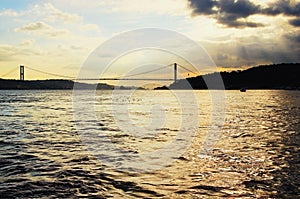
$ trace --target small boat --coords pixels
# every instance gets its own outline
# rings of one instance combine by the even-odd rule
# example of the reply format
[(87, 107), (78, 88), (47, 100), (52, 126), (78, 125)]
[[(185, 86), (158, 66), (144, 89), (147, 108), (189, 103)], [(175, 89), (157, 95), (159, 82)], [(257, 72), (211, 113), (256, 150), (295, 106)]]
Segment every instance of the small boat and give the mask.
[(242, 88), (241, 87), (240, 92), (246, 92), (246, 88)]

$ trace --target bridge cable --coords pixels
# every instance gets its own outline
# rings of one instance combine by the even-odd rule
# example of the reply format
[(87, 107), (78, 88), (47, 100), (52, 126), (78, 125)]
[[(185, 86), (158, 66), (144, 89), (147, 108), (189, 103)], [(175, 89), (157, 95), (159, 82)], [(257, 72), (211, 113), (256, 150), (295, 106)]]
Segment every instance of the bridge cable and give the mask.
[(43, 71), (36, 69), (26, 66), (26, 68), (31, 70), (37, 72), (45, 74), (54, 76), (59, 77), (71, 79), (76, 79), (76, 77), (67, 76), (63, 75), (59, 75), (54, 73), (51, 73)]
[[(54, 76), (64, 78), (68, 78), (70, 80), (77, 80), (77, 78), (72, 76), (61, 75), (53, 73), (47, 72), (40, 70), (32, 68), (28, 66), (26, 66), (27, 69), (37, 72), (45, 74)], [(166, 66), (165, 66), (155, 69), (144, 72), (134, 74), (130, 75), (126, 75), (122, 77), (116, 78), (113, 79), (120, 79), (129, 77), (133, 77), (136, 76), (150, 73), (164, 69), (173, 65), (174, 64), (170, 64)], [(8, 71), (10, 72), (4, 75), (4, 76), (9, 74), (10, 73), (11, 73), (16, 70), (15, 68), (13, 71)], [(83, 80), (82, 77), (81, 79)]]
[(6, 73), (7, 74), (5, 74), (0, 77), (4, 77), (7, 76), (16, 71), (19, 67), (16, 67), (14, 68)]
[(130, 75), (126, 75), (121, 78), (124, 78), (131, 77), (141, 75), (150, 73), (164, 69), (172, 65), (173, 64), (168, 64), (170, 65), (165, 66), (155, 69), (144, 72), (134, 74)]
[(198, 75), (198, 74), (191, 70), (179, 64), (177, 64), (177, 65), (186, 70), (194, 74), (194, 75)]

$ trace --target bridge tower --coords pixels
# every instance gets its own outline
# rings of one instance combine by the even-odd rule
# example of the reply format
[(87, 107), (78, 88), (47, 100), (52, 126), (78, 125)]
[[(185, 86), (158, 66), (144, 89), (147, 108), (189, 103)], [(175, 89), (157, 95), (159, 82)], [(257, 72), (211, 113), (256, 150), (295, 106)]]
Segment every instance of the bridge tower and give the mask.
[(174, 83), (178, 82), (177, 81), (177, 63), (174, 63)]
[(23, 81), (24, 81), (25, 77), (24, 73), (25, 71), (24, 70), (24, 66), (21, 65), (20, 68), (20, 80)]

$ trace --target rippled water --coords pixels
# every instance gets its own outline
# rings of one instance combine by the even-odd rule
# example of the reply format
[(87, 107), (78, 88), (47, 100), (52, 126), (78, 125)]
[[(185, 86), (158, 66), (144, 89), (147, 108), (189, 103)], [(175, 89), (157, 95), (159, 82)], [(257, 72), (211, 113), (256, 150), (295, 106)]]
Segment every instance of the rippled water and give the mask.
[[(184, 153), (164, 167), (148, 172), (129, 172), (116, 169), (108, 161), (95, 156), (83, 140), (78, 130), (78, 124), (94, 136), (98, 133), (99, 140), (105, 131), (104, 140), (108, 135), (113, 143), (136, 154), (140, 154), (146, 151), (152, 151), (164, 146), (166, 142), (174, 139), (180, 126), (180, 108), (176, 102), (176, 98), (167, 91), (137, 91), (129, 98), (120, 96), (116, 102), (111, 97), (111, 91), (98, 91), (96, 97), (96, 118), (92, 120), (86, 120), (84, 109), (80, 109), (80, 117), (74, 117), (74, 110), (72, 104), (72, 91), (0, 91), (0, 196), (9, 198), (18, 197), (24, 198), (55, 197), (61, 198), (74, 197), (116, 198), (153, 197), (171, 198), (224, 197), (299, 197), (300, 193), (299, 167), (300, 121), (300, 91), (248, 91), (244, 93), (237, 91), (226, 91), (225, 122), (221, 129), (223, 133), (209, 155), (199, 159), (198, 155), (210, 125), (212, 105), (208, 91), (195, 91), (198, 99), (199, 123), (195, 130), (196, 134), (190, 147)], [(118, 124), (111, 111), (116, 104), (121, 107), (130, 104), (128, 113), (133, 123), (141, 129), (151, 124), (151, 111), (156, 110), (161, 111), (160, 107), (164, 107), (165, 121), (164, 128), (145, 131), (158, 133), (150, 136), (136, 137), (120, 130), (121, 119)], [(189, 103), (188, 110), (192, 110), (197, 106)], [(123, 115), (122, 111), (116, 115)]]

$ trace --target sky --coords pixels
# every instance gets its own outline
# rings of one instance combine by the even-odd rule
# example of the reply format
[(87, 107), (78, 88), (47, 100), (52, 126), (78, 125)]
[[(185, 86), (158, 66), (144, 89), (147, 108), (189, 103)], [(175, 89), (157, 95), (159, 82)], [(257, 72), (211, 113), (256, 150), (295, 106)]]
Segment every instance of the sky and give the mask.
[[(25, 65), (26, 79), (41, 79), (52, 78), (52, 76), (30, 70), (26, 70), (26, 66), (50, 73), (60, 74), (68, 76), (77, 76), (79, 69), (93, 51), (104, 42), (123, 32), (143, 28), (158, 28), (172, 30), (184, 35), (196, 42), (204, 48), (217, 66), (219, 70), (225, 70), (242, 69), (263, 64), (300, 62), (300, 0), (108, 0), (84, 0), (80, 1), (74, 0), (1, 0), (0, 7), (0, 78), (18, 78), (18, 72), (16, 68), (20, 65)], [(165, 63), (179, 60), (166, 54), (152, 53), (140, 51), (130, 54), (118, 60), (115, 67), (120, 68), (135, 64), (136, 59), (141, 65), (140, 60), (155, 54), (159, 57), (169, 57)], [(189, 75), (182, 71), (183, 76)]]

